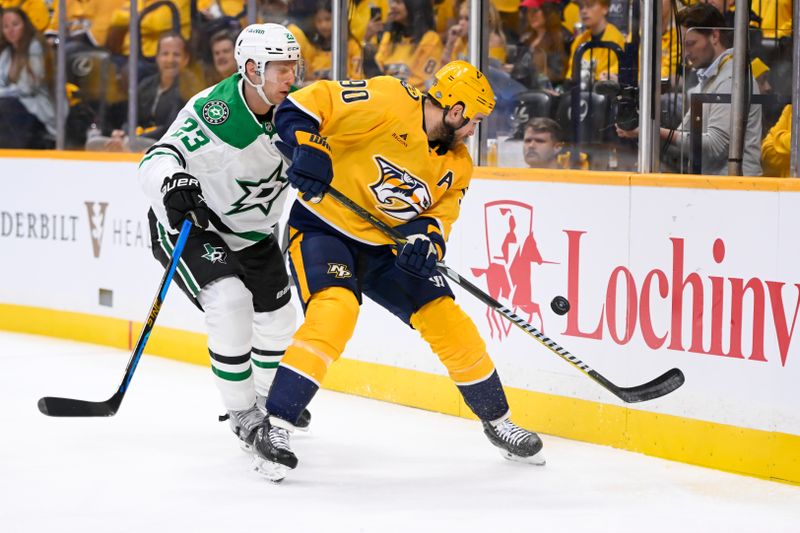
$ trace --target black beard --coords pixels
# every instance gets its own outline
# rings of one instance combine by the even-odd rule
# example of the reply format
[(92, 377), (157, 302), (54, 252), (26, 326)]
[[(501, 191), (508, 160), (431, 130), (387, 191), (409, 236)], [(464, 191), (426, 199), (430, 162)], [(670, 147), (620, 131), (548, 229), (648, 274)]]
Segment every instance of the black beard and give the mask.
[(444, 135), (439, 144), (444, 147), (448, 150), (452, 150), (457, 146), (459, 142), (456, 138), (455, 134), (456, 130), (446, 127), (447, 131)]
[(428, 144), (432, 147), (437, 149), (437, 153), (441, 155), (447, 151), (455, 149), (461, 141), (456, 138), (456, 129), (455, 129), (448, 125), (443, 120), (436, 129), (433, 140), (432, 138)]

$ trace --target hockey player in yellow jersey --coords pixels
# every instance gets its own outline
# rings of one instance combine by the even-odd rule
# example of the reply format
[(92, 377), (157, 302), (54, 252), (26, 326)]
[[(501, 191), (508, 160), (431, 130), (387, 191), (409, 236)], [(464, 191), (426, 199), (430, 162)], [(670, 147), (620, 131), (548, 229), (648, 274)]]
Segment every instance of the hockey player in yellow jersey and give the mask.
[[(485, 434), (507, 459), (543, 465), (539, 435), (512, 424), (506, 399), (498, 374), (474, 323), (455, 302), (451, 289), (436, 269), (436, 262), (445, 258), (447, 240), (472, 176), (472, 162), (463, 142), (492, 111), (495, 103), (493, 91), (485, 76), (467, 62), (455, 60), (437, 72), (431, 89), (425, 95), (405, 82), (389, 77), (336, 82), (320, 81), (291, 94), (276, 113), (276, 127), (285, 145), (279, 148), (293, 161), (286, 175), (299, 194), (288, 219), (291, 269), (305, 309), (305, 320), (293, 338), (278, 369), (267, 402), (268, 417), (256, 435), (256, 468), (273, 481), (279, 481), (299, 462), (289, 446), (289, 437), (300, 415), (316, 393), (330, 365), (339, 358), (354, 330), (362, 296), (366, 295), (420, 333), (445, 366), (467, 404), (483, 424)], [(387, 237), (324, 193), (330, 185), (406, 236), (407, 242), (395, 247)]]

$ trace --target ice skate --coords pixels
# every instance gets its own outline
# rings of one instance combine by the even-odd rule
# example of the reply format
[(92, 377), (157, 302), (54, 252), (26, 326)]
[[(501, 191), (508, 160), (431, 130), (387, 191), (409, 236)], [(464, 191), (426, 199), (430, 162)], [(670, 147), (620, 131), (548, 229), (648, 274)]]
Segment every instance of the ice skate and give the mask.
[(516, 425), (507, 416), (497, 421), (490, 422), (482, 421), (484, 432), (491, 442), (499, 449), (502, 456), (506, 459), (513, 461), (537, 465), (545, 465), (545, 459), (541, 451), (544, 444), (536, 433), (523, 429)]
[(254, 454), (253, 459), (253, 465), (254, 469), (271, 481), (275, 483), (281, 482), (289, 471), (297, 466), (299, 460), (291, 450), (289, 441), (292, 425), (279, 419), (267, 417), (257, 431), (253, 445)]
[[(309, 409), (304, 409), (300, 416), (300, 417), (295, 426), (297, 430), (305, 432), (308, 431), (311, 419), (311, 415)], [(262, 412), (266, 413), (266, 397), (256, 393), (256, 402), (258, 406), (262, 411)]]
[(227, 415), (228, 421), (232, 431), (240, 439), (240, 446), (244, 451), (251, 452), (256, 433), (265, 418), (265, 414), (255, 405), (247, 409), (236, 411), (228, 411)]

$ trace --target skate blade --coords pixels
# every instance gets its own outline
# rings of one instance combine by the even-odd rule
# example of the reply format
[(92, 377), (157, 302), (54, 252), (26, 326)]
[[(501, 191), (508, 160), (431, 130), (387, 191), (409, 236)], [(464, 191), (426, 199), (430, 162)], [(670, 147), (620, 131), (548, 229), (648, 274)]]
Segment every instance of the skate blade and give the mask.
[(284, 465), (266, 460), (254, 453), (252, 465), (255, 470), (270, 481), (274, 483), (281, 483), (286, 476), (290, 468)]
[(500, 449), (499, 451), (502, 457), (510, 461), (536, 465), (537, 466), (542, 466), (546, 464), (546, 460), (541, 450), (532, 456), (526, 457), (519, 456), (511, 453), (505, 450)]

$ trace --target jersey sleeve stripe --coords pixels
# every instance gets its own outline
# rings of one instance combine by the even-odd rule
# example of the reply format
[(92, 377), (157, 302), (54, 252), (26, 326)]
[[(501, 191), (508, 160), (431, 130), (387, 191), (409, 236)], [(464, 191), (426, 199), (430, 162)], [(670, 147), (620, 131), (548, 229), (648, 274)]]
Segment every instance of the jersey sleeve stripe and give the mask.
[(180, 159), (177, 157), (175, 153), (166, 151), (157, 151), (150, 153), (143, 158), (139, 165), (139, 167), (147, 161), (154, 157), (162, 155), (165, 156), (169, 156), (175, 158), (177, 162), (185, 168), (182, 163)]
[(175, 154), (181, 165), (184, 169), (187, 167), (185, 158), (181, 152), (175, 147), (169, 144), (163, 143), (153, 145), (147, 150), (145, 160), (146, 160), (149, 155), (154, 152), (158, 149), (166, 149), (170, 151)]

